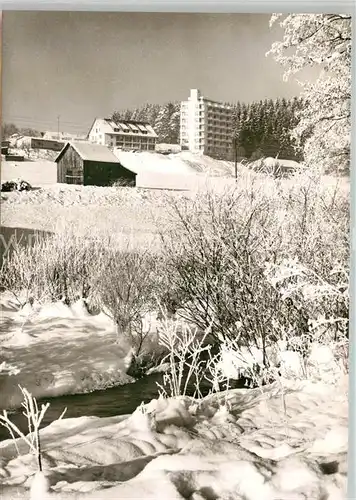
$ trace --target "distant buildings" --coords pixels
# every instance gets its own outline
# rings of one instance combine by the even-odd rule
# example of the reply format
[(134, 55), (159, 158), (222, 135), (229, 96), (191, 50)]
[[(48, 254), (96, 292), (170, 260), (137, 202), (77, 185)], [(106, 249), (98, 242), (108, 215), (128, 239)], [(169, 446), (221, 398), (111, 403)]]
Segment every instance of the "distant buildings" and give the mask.
[(38, 149), (56, 151), (60, 151), (63, 147), (65, 143), (63, 142), (65, 141), (39, 138), (30, 138), (30, 148), (38, 150)]
[(105, 186), (110, 186), (116, 182), (126, 185), (136, 186), (136, 173), (124, 167), (113, 153), (104, 145), (92, 144), (88, 142), (68, 142), (54, 161), (57, 163), (57, 182), (61, 183), (86, 185)]
[(151, 125), (147, 122), (133, 121), (121, 121), (117, 123), (110, 119), (106, 119), (96, 118), (90, 129), (87, 137), (90, 142), (103, 145), (110, 147), (116, 147), (125, 150), (154, 151), (157, 139), (157, 135)]
[(12, 148), (23, 149), (45, 150), (60, 151), (68, 141), (84, 141), (86, 140), (85, 136), (78, 136), (71, 134), (60, 132), (59, 134), (54, 132), (47, 132), (43, 133), (42, 132), (40, 137), (35, 137), (23, 135), (19, 133), (16, 133), (10, 136), (9, 143)]
[(190, 94), (187, 101), (181, 101), (180, 130), (180, 143), (183, 149), (187, 149), (195, 153), (200, 153), (219, 158), (230, 159), (232, 156), (232, 120), (233, 110), (232, 106), (217, 101), (213, 101), (202, 96), (198, 89), (191, 89)]
[(176, 154), (181, 152), (181, 146), (178, 144), (174, 144), (158, 143), (160, 144), (156, 144), (155, 151), (162, 154)]
[(42, 134), (42, 139), (45, 140), (50, 140), (66, 142), (69, 141), (86, 141), (86, 136), (84, 135), (71, 134), (66, 132), (61, 132), (47, 131), (43, 133)]

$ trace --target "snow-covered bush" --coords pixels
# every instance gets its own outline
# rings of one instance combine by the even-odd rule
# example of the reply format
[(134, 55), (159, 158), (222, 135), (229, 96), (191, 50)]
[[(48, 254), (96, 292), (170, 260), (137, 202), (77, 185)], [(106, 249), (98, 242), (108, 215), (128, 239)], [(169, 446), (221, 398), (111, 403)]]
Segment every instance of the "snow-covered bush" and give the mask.
[(189, 386), (193, 384), (195, 388), (194, 395), (201, 396), (200, 386), (205, 375), (205, 364), (202, 358), (202, 354), (206, 352), (210, 354), (210, 345), (206, 341), (210, 333), (210, 328), (206, 329), (200, 336), (195, 328), (191, 327), (180, 320), (172, 321), (165, 315), (161, 322), (159, 333), (159, 344), (167, 350), (168, 354), (162, 359), (162, 363), (169, 362), (170, 370), (163, 376), (163, 385), (158, 384), (162, 396), (171, 397), (185, 396), (190, 388)]
[[(161, 235), (168, 268), (169, 290), (179, 303), (179, 315), (204, 331), (211, 326), (211, 333), (217, 342), (222, 338), (235, 338), (243, 333), (242, 342), (257, 343), (263, 339), (268, 329), (268, 318), (278, 305), (275, 300), (277, 296), (275, 290), (265, 283), (262, 266), (264, 241), (268, 226), (272, 224), (270, 201), (262, 192), (232, 189), (220, 194), (209, 191), (201, 193), (193, 200), (186, 200), (183, 204), (172, 198), (172, 205), (174, 221), (170, 230)], [(262, 310), (265, 318), (261, 324)], [(240, 330), (240, 322), (244, 326)], [(259, 308), (261, 314), (256, 313)]]
[(102, 265), (98, 267), (95, 281), (98, 307), (113, 319), (116, 323), (118, 336), (127, 336), (134, 347), (134, 355), (139, 356), (147, 332), (144, 327), (144, 318), (146, 314), (153, 310), (156, 304), (156, 288), (158, 269), (157, 257), (153, 255), (147, 250), (138, 251), (133, 249), (120, 249), (113, 247), (106, 247), (103, 251)]
[[(28, 446), (30, 453), (34, 455), (37, 463), (37, 471), (34, 475), (31, 483), (30, 494), (30, 500), (39, 500), (47, 497), (50, 486), (48, 479), (43, 472), (41, 444), (39, 431), (42, 422), (50, 403), (42, 404), (39, 409), (37, 401), (27, 389), (19, 386), (23, 396), (23, 400), (22, 404), (23, 410), (23, 415), (27, 418), (28, 434), (26, 435), (12, 422), (6, 410), (0, 415), (0, 425), (4, 426), (8, 431), (14, 443), (18, 456), (22, 456), (17, 442), (20, 440)], [(66, 408), (60, 416), (58, 420), (62, 419), (66, 411)]]
[(329, 342), (348, 337), (349, 303), (349, 271), (340, 265), (329, 271), (329, 276), (324, 278), (305, 266), (296, 259), (287, 259), (278, 264), (267, 263), (266, 268), (266, 276), (271, 285), (279, 292), (282, 300), (287, 302), (297, 310), (303, 310), (308, 318), (308, 331), (312, 340), (317, 341)]
[(93, 286), (94, 278), (103, 256), (103, 248), (111, 246), (110, 237), (104, 238), (94, 234), (89, 234), (84, 237), (78, 235), (71, 226), (65, 226), (56, 233), (44, 236), (35, 232), (29, 237), (27, 245), (21, 244), (21, 241), (13, 241), (11, 247), (4, 257), (1, 272), (2, 283), (4, 288), (14, 293), (22, 304), (30, 298), (40, 302), (62, 300), (68, 305), (81, 298), (92, 300), (95, 293)]
[[(348, 196), (337, 186), (332, 188), (324, 185), (322, 179), (304, 172), (290, 179), (280, 180), (270, 179), (257, 187), (254, 182), (246, 182), (222, 193), (208, 191), (200, 193), (192, 200), (171, 200), (172, 224), (169, 231), (161, 234), (168, 272), (167, 287), (169, 300), (174, 299), (176, 314), (204, 331), (211, 325), (211, 334), (217, 344), (230, 340), (237, 342), (238, 346), (255, 347), (263, 352), (263, 364), (267, 366), (267, 347), (283, 337), (285, 331), (292, 331), (299, 337), (310, 332), (311, 321), (317, 321), (324, 315), (335, 328), (342, 328), (343, 337), (347, 328), (348, 302), (341, 296), (348, 280), (349, 234)], [(312, 289), (321, 298), (316, 301), (310, 297), (305, 301), (285, 300), (266, 269), (282, 269), (286, 259), (296, 259), (309, 273), (305, 283), (304, 294)], [(338, 290), (334, 295), (324, 290), (325, 285)]]
[(314, 81), (300, 82), (302, 86), (302, 97), (306, 103), (298, 115), (299, 121), (293, 134), (303, 149), (305, 162), (310, 168), (325, 171), (343, 172), (350, 170), (351, 109), (351, 15), (343, 14), (274, 14), (270, 22), (271, 26), (278, 20), (283, 32), (283, 40), (274, 43), (268, 54), (272, 54), (278, 63), (285, 67), (285, 79), (310, 67), (314, 68), (319, 72)]
[[(307, 321), (306, 329), (302, 334), (290, 324), (287, 330), (284, 325), (280, 325), (283, 338), (289, 349), (299, 354), (304, 361), (305, 376), (315, 378), (324, 378), (328, 375), (335, 377), (347, 371), (348, 346), (349, 308), (349, 270), (339, 263), (325, 278), (319, 275), (314, 271), (306, 267), (296, 259), (292, 260), (283, 260), (279, 265), (269, 263), (266, 267), (266, 274), (268, 281), (280, 292), (281, 300), (288, 303), (290, 307), (297, 311), (302, 311)], [(324, 374), (320, 373), (323, 365)]]

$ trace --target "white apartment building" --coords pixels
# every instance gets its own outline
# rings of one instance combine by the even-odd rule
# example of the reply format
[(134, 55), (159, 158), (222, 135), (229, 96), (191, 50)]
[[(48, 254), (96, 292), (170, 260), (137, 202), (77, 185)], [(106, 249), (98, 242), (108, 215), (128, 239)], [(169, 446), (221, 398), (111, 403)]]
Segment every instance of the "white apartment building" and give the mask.
[(215, 157), (230, 159), (232, 155), (232, 125), (233, 107), (220, 102), (211, 100), (203, 97), (198, 89), (190, 89), (190, 95), (187, 101), (181, 101), (180, 126), (180, 143), (183, 149), (188, 149), (193, 152), (200, 153)]
[(154, 151), (157, 139), (157, 135), (151, 125), (145, 122), (133, 121), (121, 121), (117, 123), (110, 119), (104, 118), (96, 118), (93, 123), (89, 131), (88, 136), (88, 141), (98, 144), (105, 145), (109, 147), (114, 147), (125, 150), (135, 150)]

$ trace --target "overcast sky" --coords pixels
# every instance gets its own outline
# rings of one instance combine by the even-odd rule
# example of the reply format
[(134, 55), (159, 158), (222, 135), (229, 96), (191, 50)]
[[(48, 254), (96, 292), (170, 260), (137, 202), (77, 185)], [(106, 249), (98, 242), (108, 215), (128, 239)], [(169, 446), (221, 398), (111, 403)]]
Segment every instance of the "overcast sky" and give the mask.
[(295, 82), (283, 82), (281, 69), (271, 57), (266, 58), (265, 54), (272, 42), (282, 36), (278, 28), (269, 29), (269, 15), (241, 14), (101, 13), (71, 12), (7, 12), (3, 13), (3, 122), (15, 122), (18, 126), (31, 126), (40, 130), (57, 130), (57, 116), (60, 115), (60, 130), (72, 132), (86, 132), (95, 117), (104, 117), (119, 109), (137, 107), (146, 103), (162, 103), (187, 99), (190, 88), (199, 88), (203, 94), (215, 100), (248, 102), (265, 98), (292, 97), (299, 94), (300, 89)]

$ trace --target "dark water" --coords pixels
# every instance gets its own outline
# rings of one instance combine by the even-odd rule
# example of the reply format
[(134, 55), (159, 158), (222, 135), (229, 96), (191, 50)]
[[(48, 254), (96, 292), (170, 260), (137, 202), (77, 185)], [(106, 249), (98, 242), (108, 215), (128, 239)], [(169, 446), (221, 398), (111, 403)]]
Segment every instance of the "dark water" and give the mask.
[[(50, 406), (48, 409), (42, 422), (41, 428), (47, 426), (53, 421), (59, 418), (65, 408), (67, 408), (64, 418), (70, 418), (84, 416), (89, 416), (106, 417), (129, 414), (133, 412), (142, 402), (147, 403), (153, 399), (158, 397), (158, 388), (156, 382), (162, 384), (163, 374), (154, 374), (142, 378), (133, 383), (115, 387), (100, 391), (95, 391), (90, 393), (62, 396), (51, 398), (39, 399), (38, 404), (49, 402)], [(27, 435), (27, 421), (22, 414), (21, 409), (17, 409), (9, 414), (11, 421), (23, 432)], [(0, 425), (0, 441), (10, 438), (8, 430)], [(210, 386), (206, 385), (201, 386), (201, 390), (204, 396), (209, 392)], [(195, 390), (192, 383), (188, 388), (188, 394), (193, 395)]]

